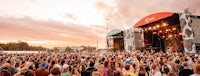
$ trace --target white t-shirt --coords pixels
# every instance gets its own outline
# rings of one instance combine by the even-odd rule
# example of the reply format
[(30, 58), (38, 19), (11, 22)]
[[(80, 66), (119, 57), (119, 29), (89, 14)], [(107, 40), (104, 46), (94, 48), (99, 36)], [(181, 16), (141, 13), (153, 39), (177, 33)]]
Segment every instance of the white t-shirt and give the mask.
[(174, 71), (172, 70), (172, 66), (168, 64), (167, 65), (167, 66), (170, 72)]
[(189, 75), (192, 76), (200, 76), (200, 74), (191, 74), (193, 75)]
[(155, 73), (156, 74), (152, 76), (162, 76), (162, 73), (159, 71), (158, 71)]

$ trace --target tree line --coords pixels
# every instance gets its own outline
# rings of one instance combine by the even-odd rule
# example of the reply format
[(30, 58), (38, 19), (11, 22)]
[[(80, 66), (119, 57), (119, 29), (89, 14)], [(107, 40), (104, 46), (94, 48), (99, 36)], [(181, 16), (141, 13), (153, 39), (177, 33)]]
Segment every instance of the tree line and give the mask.
[(0, 49), (3, 50), (32, 50), (41, 51), (45, 51), (43, 50), (47, 49), (41, 46), (30, 46), (27, 42), (19, 41), (18, 42), (14, 42), (4, 43), (0, 43)]
[[(33, 51), (50, 51), (51, 52), (55, 51), (59, 51), (59, 47), (55, 47), (52, 49), (48, 49), (48, 50), (44, 47), (40, 46), (30, 46), (27, 42), (19, 41), (18, 42), (14, 42), (4, 43), (0, 43), (0, 50), (17, 50), (18, 51), (23, 50), (30, 51), (28, 50)], [(87, 46), (80, 46), (84, 49), (79, 50), (75, 50), (71, 47), (67, 46), (69, 47), (64, 47), (64, 51), (66, 52), (81, 51), (93, 51), (97, 49), (95, 47)]]

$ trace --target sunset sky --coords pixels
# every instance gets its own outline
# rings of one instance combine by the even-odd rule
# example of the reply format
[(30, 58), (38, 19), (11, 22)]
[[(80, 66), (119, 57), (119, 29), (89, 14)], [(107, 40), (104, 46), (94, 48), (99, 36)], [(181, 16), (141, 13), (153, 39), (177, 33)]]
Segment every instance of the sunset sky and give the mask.
[[(193, 14), (200, 15), (200, 0), (0, 0), (0, 43), (15, 42), (19, 40), (26, 41), (31, 45), (37, 45), (35, 46), (41, 45), (50, 48), (55, 47), (76, 46), (85, 45), (96, 46), (97, 39), (101, 48), (105, 47), (106, 24), (108, 24), (109, 31), (113, 29), (121, 29), (130, 28), (138, 21), (142, 18), (150, 14), (158, 12), (180, 12), (188, 7), (194, 9)], [(106, 19), (110, 19), (107, 22)]]

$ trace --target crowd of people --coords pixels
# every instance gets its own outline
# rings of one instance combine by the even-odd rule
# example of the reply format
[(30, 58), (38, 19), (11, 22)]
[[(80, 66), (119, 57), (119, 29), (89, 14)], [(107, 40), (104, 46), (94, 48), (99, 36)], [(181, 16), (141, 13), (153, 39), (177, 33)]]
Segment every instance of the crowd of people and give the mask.
[(200, 76), (200, 55), (198, 54), (188, 54), (173, 52), (175, 53), (169, 52), (165, 53), (161, 52), (156, 52), (152, 50), (145, 50), (141, 51), (137, 50), (133, 52), (85, 52), (87, 51), (79, 52), (68, 53), (60, 52), (56, 53), (52, 52), (34, 53), (30, 54), (24, 53), (20, 54), (16, 53), (0, 53), (0, 76)]

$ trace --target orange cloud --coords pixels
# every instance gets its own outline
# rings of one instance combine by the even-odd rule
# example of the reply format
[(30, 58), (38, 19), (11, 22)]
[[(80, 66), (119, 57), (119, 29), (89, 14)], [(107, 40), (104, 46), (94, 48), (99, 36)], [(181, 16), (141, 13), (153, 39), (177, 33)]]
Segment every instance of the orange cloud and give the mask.
[[(6, 40), (4, 41), (12, 40), (16, 40), (39, 41), (44, 41), (49, 42), (49, 44), (44, 42), (42, 45), (47, 46), (56, 46), (79, 45), (96, 45), (96, 40), (98, 40), (101, 45), (105, 44), (106, 25), (92, 25), (85, 25), (88, 24), (93, 24), (93, 22), (98, 24), (103, 23), (99, 14), (97, 20), (93, 20), (97, 17), (96, 14), (92, 15), (95, 12), (88, 14), (88, 13), (87, 9), (93, 10), (93, 7), (98, 11), (98, 13), (104, 17), (104, 19), (109, 19), (107, 23), (110, 32), (113, 29), (124, 29), (123, 26), (125, 25), (132, 26), (138, 21), (142, 18), (150, 14), (163, 11), (174, 12), (179, 12), (185, 9), (187, 4), (189, 8), (197, 9), (193, 13), (200, 16), (199, 4), (200, 0), (191, 0), (187, 2), (186, 0), (147, 0), (113, 0), (114, 3), (106, 3), (106, 1), (102, 1), (98, 2), (95, 1), (87, 5), (91, 5), (95, 3), (92, 8), (92, 6), (85, 7), (88, 2), (78, 4), (75, 2), (70, 3), (72, 7), (66, 6), (67, 8), (78, 9), (69, 13), (71, 11), (63, 9), (66, 8), (61, 6), (67, 5), (68, 2), (50, 1), (50, 2), (30, 0), (36, 4), (28, 6), (28, 5), (19, 6), (21, 2), (17, 3), (13, 1), (13, 6), (6, 6), (8, 5), (2, 6), (7, 8), (1, 8), (0, 15), (5, 16), (13, 16), (13, 15), (18, 17), (18, 13), (23, 15), (22, 18), (8, 17), (0, 17), (0, 40)], [(82, 23), (75, 21), (75, 24), (71, 23), (64, 23), (66, 18), (73, 20), (78, 20), (81, 18)], [(59, 10), (63, 10), (64, 14), (58, 16), (54, 15), (60, 12)], [(18, 7), (21, 10), (15, 11), (12, 7)], [(50, 18), (55, 20), (42, 20), (44, 15), (44, 19)], [(33, 19), (34, 16), (39, 17), (38, 20)], [(28, 17), (23, 17), (24, 13), (28, 15)], [(78, 17), (82, 15), (89, 15), (84, 17)], [(33, 11), (28, 11), (29, 9), (33, 9)], [(64, 22), (58, 22), (60, 19)], [(90, 20), (87, 20), (87, 17), (89, 17)], [(52, 4), (56, 4), (53, 7)], [(46, 6), (43, 8), (40, 6)], [(32, 12), (36, 12), (37, 13), (32, 13)], [(5, 3), (9, 3), (8, 1)]]
[[(106, 33), (105, 29), (95, 27), (99, 25), (94, 25), (90, 27), (88, 26), (79, 25), (68, 23), (64, 23), (51, 20), (45, 21), (39, 20), (35, 20), (31, 18), (27, 17), (21, 18), (17, 18), (7, 17), (9, 18), (4, 17), (0, 17), (0, 36), (1, 34), (0, 40), (16, 40), (39, 41), (53, 41), (58, 42), (52, 45), (46, 44), (41, 44), (45, 46), (48, 45), (53, 47), (54, 46), (66, 46), (71, 45), (69, 46), (92, 45), (96, 45), (96, 40), (100, 40), (98, 41), (104, 43), (104, 37), (101, 35), (105, 35)], [(61, 45), (58, 45), (59, 44)]]
[(109, 22), (110, 24), (108, 25), (112, 25), (111, 29), (116, 28), (122, 29), (122, 25), (128, 25), (132, 26), (138, 21), (144, 17), (150, 14), (158, 12), (166, 12), (164, 11), (171, 12), (176, 12), (178, 13), (182, 11), (186, 8), (187, 8), (186, 6), (187, 4), (189, 8), (195, 9), (197, 10), (193, 11), (193, 14), (200, 15), (200, 8), (199, 10), (200, 4), (199, 6), (200, 0), (188, 0), (190, 1), (182, 0), (148, 0), (114, 0), (114, 1), (115, 6), (110, 6), (109, 4), (102, 1), (98, 2), (95, 4), (96, 10), (100, 12), (105, 11), (104, 18), (108, 18), (110, 19)]

